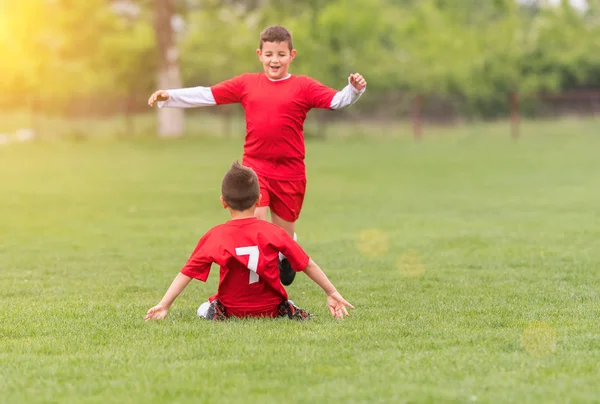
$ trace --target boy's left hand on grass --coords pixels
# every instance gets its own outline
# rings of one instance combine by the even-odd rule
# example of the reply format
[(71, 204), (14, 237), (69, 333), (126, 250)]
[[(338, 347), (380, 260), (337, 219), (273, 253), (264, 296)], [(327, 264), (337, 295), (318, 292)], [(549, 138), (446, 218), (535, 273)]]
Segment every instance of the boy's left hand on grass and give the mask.
[(336, 291), (332, 293), (327, 296), (328, 306), (330, 312), (332, 316), (342, 320), (346, 316), (350, 316), (346, 308), (354, 309), (354, 306), (347, 301)]
[(145, 320), (161, 320), (165, 318), (166, 318), (169, 309), (163, 305), (159, 304), (149, 309), (145, 317)]
[(360, 91), (366, 87), (367, 83), (363, 76), (358, 73), (354, 73), (349, 76), (349, 81), (350, 83), (355, 89)]

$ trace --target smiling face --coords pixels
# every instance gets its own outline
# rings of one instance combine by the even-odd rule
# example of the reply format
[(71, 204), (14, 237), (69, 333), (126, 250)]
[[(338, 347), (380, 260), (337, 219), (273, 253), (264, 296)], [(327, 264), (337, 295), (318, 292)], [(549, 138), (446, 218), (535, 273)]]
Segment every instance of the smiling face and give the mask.
[(261, 49), (257, 49), (257, 54), (262, 64), (267, 77), (274, 80), (285, 78), (288, 74), (288, 69), (296, 54), (296, 50), (292, 49), (288, 41), (283, 41), (279, 42), (261, 42)]

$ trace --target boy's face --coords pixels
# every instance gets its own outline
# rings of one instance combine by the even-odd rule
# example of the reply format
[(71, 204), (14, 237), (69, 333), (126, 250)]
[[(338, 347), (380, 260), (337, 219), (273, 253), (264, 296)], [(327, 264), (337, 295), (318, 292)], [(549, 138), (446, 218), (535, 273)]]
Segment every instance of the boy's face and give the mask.
[(262, 49), (257, 49), (257, 54), (263, 66), (266, 75), (271, 79), (280, 79), (286, 77), (288, 73), (288, 66), (293, 60), (296, 54), (296, 50), (294, 49), (290, 51), (288, 41), (282, 42), (263, 42)]

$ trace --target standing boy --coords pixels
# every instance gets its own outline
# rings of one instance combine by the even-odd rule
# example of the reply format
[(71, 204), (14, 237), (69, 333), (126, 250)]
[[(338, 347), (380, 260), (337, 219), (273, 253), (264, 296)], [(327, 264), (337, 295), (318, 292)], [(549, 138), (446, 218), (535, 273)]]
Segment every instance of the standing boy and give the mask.
[[(366, 88), (366, 81), (359, 73), (349, 75), (347, 87), (340, 91), (330, 88), (307, 76), (294, 76), (287, 71), (296, 54), (290, 32), (282, 26), (272, 26), (261, 32), (260, 47), (256, 51), (265, 73), (243, 74), (209, 87), (197, 87), (173, 90), (159, 90), (151, 95), (148, 102), (150, 106), (158, 102), (158, 106), (184, 108), (239, 103), (244, 107), (246, 118), (246, 135), (244, 147), (243, 164), (256, 172), (259, 178), (262, 198), (255, 216), (266, 221), (269, 207), (271, 212), (271, 221), (285, 230), (288, 234), (296, 239), (295, 224), (299, 217), (304, 200), (306, 185), (305, 150), (303, 127), (308, 112), (315, 107), (335, 110), (349, 106), (358, 100)], [(292, 284), (295, 274), (289, 261), (283, 254), (279, 263), (281, 282), (285, 285)]]

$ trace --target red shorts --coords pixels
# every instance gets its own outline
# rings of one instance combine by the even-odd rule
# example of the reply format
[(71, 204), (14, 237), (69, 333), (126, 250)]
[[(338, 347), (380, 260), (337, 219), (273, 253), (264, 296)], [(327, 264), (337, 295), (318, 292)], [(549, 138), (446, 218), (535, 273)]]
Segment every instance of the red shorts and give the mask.
[(306, 180), (294, 181), (290, 181), (278, 180), (259, 176), (260, 193), (262, 197), (259, 207), (264, 207), (268, 206), (276, 215), (289, 222), (295, 222), (299, 217), (304, 199), (306, 187)]

